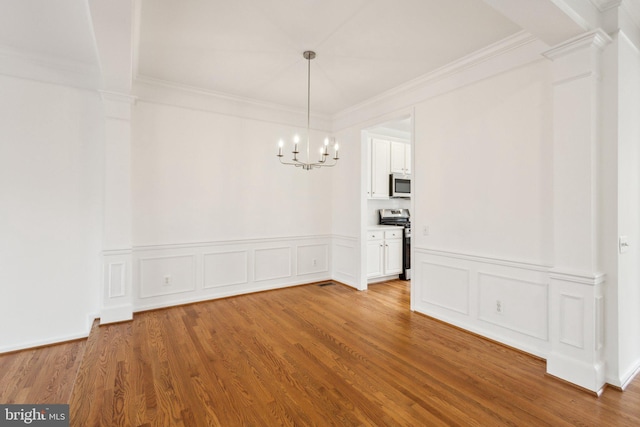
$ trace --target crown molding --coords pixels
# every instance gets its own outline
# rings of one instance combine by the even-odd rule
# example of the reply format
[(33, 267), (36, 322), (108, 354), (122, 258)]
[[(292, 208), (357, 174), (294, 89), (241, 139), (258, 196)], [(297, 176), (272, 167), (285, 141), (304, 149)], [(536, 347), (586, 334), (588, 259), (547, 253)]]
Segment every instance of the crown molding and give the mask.
[(598, 10), (600, 13), (604, 13), (614, 9), (622, 8), (629, 16), (637, 28), (638, 27), (640, 30), (640, 2), (636, 0), (589, 0)]
[(473, 67), (481, 63), (502, 55), (510, 51), (537, 40), (537, 38), (527, 32), (521, 31), (498, 42), (476, 51), (471, 54), (466, 56), (451, 63), (378, 95), (363, 102), (343, 110), (335, 115), (344, 115), (350, 112), (395, 96), (402, 93), (414, 90), (415, 88), (431, 84), (439, 80), (445, 79), (460, 72)]
[[(407, 107), (437, 94), (515, 67), (541, 59), (542, 52), (548, 58), (561, 55), (571, 49), (581, 48), (585, 44), (592, 44), (601, 48), (610, 42), (611, 38), (602, 30), (596, 30), (577, 37), (562, 45), (551, 50), (544, 42), (524, 30), (514, 34), (436, 70), (339, 112), (332, 116), (312, 114), (313, 128), (338, 130), (363, 121), (369, 118)], [(142, 101), (179, 106), (230, 115), (299, 126), (306, 112), (281, 105), (204, 89), (138, 74), (134, 80), (134, 93)]]
[(612, 42), (612, 38), (607, 33), (601, 29), (597, 29), (578, 36), (568, 40), (558, 45), (543, 53), (545, 57), (551, 60), (561, 57), (573, 52), (592, 46), (602, 50), (607, 45)]
[(339, 112), (333, 116), (334, 131), (363, 123), (375, 117), (381, 117), (392, 112), (401, 110), (438, 95), (478, 81), (496, 74), (542, 59), (541, 52), (547, 50), (549, 46), (538, 38), (525, 31), (521, 31), (420, 77)]
[[(253, 99), (205, 89), (142, 75), (137, 75), (133, 82), (134, 93), (140, 101), (177, 106), (228, 115), (264, 121), (279, 123), (299, 127), (306, 127), (306, 109), (297, 109), (278, 104), (260, 101)], [(311, 113), (312, 129), (327, 131), (331, 128), (331, 116)]]
[(200, 87), (187, 85), (179, 83), (138, 74), (135, 79), (135, 82), (155, 87), (173, 90), (205, 97), (213, 98), (250, 105), (258, 107), (276, 109), (284, 111), (298, 113), (300, 110), (274, 103), (270, 103), (256, 100), (251, 98), (234, 95), (222, 92), (214, 91)]
[(590, 0), (590, 1), (600, 12), (604, 12), (613, 8), (617, 8), (621, 5), (623, 1), (621, 0)]

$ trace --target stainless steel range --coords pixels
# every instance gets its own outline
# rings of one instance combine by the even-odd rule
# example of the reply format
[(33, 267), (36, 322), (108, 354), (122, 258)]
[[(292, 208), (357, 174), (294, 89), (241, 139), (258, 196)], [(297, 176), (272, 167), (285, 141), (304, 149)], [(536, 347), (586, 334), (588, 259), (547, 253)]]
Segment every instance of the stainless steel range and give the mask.
[(408, 209), (379, 209), (379, 215), (380, 219), (379, 223), (382, 225), (394, 225), (403, 227), (403, 245), (402, 258), (403, 270), (399, 277), (402, 280), (410, 280), (411, 276), (411, 231), (410, 214)]

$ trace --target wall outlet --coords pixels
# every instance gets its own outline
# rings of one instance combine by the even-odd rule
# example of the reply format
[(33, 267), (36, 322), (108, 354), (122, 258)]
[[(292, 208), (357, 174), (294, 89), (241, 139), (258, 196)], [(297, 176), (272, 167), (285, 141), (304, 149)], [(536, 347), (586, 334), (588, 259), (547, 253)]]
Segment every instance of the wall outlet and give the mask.
[(317, 259), (312, 259), (312, 264), (313, 266), (317, 266)]
[(169, 275), (167, 275), (164, 277), (164, 281), (163, 285), (166, 286), (170, 286), (171, 284), (171, 276)]
[(423, 234), (424, 236), (428, 236), (429, 234), (429, 227), (425, 225), (423, 228)]
[(496, 300), (496, 313), (501, 314), (503, 313), (503, 309), (504, 309), (503, 303), (499, 300)]

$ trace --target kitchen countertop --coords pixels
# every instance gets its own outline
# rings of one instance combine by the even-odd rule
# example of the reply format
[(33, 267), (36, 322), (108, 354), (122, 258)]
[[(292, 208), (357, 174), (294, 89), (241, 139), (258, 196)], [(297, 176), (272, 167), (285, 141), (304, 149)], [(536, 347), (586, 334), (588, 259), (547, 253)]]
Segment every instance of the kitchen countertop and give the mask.
[(396, 229), (401, 228), (400, 226), (392, 225), (381, 225), (377, 224), (379, 225), (371, 225), (366, 228), (369, 230), (379, 230), (392, 229)]

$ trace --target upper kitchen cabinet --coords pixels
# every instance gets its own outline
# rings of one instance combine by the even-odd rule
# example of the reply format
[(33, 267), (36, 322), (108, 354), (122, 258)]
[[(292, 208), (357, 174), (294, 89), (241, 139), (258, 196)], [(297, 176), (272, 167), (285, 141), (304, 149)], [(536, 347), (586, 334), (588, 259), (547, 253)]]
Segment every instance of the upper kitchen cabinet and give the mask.
[(370, 168), (369, 181), (367, 187), (367, 197), (370, 199), (389, 199), (389, 177), (391, 173), (411, 174), (411, 146), (406, 142), (402, 142), (398, 140), (391, 140), (373, 137), (369, 141), (369, 164)]
[(409, 143), (394, 141), (390, 141), (390, 165), (391, 173), (407, 174), (411, 174), (411, 147)]
[(369, 198), (378, 199), (389, 199), (389, 185), (390, 163), (390, 141), (372, 138), (370, 144), (371, 164), (371, 186), (369, 195)]

